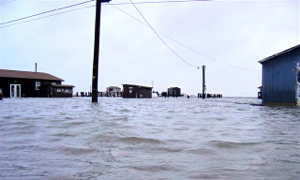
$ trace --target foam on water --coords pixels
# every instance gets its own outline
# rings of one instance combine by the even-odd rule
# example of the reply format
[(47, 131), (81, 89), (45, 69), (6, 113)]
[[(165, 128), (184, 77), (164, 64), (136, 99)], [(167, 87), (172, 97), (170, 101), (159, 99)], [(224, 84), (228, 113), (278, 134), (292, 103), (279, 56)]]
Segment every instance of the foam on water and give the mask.
[(261, 102), (254, 98), (241, 98), (203, 99), (167, 98), (139, 99), (105, 98), (99, 98), (99, 103), (95, 104), (90, 102), (91, 98), (68, 98), (64, 99), (30, 98), (4, 99), (0, 104), (0, 179), (76, 179), (80, 180), (107, 179), (244, 179), (280, 179), (298, 180), (300, 176), (300, 107), (273, 107), (253, 106), (249, 104), (257, 104)]

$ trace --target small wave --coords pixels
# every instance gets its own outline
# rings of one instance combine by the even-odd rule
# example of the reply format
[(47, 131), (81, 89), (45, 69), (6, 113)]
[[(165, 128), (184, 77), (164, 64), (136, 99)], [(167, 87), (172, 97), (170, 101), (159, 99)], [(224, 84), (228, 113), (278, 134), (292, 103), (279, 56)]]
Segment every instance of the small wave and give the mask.
[(122, 117), (117, 117), (113, 119), (115, 120), (128, 121), (129, 118), (126, 116), (120, 116)]
[(132, 112), (128, 109), (120, 109), (119, 112)]
[(67, 133), (56, 133), (58, 134), (54, 134), (54, 136), (61, 137), (73, 137), (78, 136), (73, 134)]
[(122, 142), (125, 142), (131, 144), (139, 144), (143, 143), (150, 144), (163, 144), (165, 143), (157, 139), (146, 138), (134, 137), (127, 137), (125, 138), (120, 138)]
[(212, 146), (219, 148), (238, 148), (248, 146), (252, 146), (260, 144), (261, 143), (255, 142), (246, 142), (244, 143), (238, 142), (222, 141), (214, 140), (212, 141), (211, 141), (208, 143)]
[(173, 148), (169, 147), (171, 148), (167, 147), (157, 147), (155, 148), (151, 148), (151, 150), (156, 152), (159, 153), (179, 153), (184, 151), (184, 149), (180, 148)]
[(119, 142), (129, 144), (163, 144), (165, 143), (157, 139), (148, 138), (136, 137), (122, 137), (116, 136), (100, 135), (95, 136), (95, 137), (93, 141), (112, 142)]
[(165, 165), (156, 165), (158, 166), (153, 165), (151, 166), (129, 166), (126, 168), (130, 168), (138, 171), (151, 172), (169, 171), (173, 170), (173, 168), (169, 166)]
[(74, 118), (67, 116), (63, 118), (66, 120), (70, 120), (74, 119)]
[(86, 122), (80, 121), (74, 121), (76, 122), (72, 122), (66, 123), (66, 125), (72, 127), (73, 126), (86, 124)]
[(209, 149), (189, 149), (184, 151), (187, 153), (197, 154), (206, 155), (213, 155), (217, 154), (217, 152), (213, 150)]
[(16, 117), (17, 116), (3, 116), (3, 119), (12, 119)]
[(58, 151), (62, 152), (63, 153), (75, 155), (79, 155), (90, 154), (98, 151), (98, 150), (93, 148), (87, 147), (74, 146), (66, 145), (62, 145), (58, 146)]

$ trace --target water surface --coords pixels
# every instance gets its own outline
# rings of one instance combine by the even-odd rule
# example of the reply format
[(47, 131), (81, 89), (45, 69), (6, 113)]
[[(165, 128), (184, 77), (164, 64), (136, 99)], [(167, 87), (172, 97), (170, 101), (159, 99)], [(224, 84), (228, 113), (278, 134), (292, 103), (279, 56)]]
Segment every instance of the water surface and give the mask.
[(91, 103), (91, 98), (22, 98), (20, 99), (5, 99), (0, 102), (0, 179), (71, 179), (80, 180), (113, 179), (117, 180), (124, 179), (228, 179), (296, 180), (300, 179), (300, 107), (274, 107), (254, 106), (249, 104), (257, 104), (261, 102), (254, 98), (233, 98), (211, 99), (162, 98), (142, 99), (99, 98), (99, 104)]

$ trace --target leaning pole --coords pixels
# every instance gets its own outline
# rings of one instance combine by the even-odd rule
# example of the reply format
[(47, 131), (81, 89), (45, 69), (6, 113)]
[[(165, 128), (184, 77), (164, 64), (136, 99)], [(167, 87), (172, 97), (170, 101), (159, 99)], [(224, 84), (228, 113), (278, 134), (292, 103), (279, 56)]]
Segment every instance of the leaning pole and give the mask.
[(101, 3), (108, 2), (112, 0), (96, 0), (96, 9), (95, 28), (95, 32), (94, 51), (93, 67), (92, 82), (92, 102), (98, 102), (98, 80), (99, 59), (100, 35), (100, 29), (101, 11)]

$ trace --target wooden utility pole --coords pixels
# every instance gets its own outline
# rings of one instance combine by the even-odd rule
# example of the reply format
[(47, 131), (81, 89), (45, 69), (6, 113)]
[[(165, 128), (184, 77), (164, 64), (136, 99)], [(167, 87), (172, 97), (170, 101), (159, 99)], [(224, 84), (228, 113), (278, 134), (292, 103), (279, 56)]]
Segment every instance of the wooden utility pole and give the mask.
[(96, 0), (96, 9), (95, 28), (95, 33), (94, 52), (93, 68), (92, 85), (92, 102), (98, 102), (98, 73), (99, 55), (100, 37), (100, 29), (101, 11), (101, 3), (112, 1), (110, 0)]
[(203, 79), (202, 83), (203, 81), (202, 86), (202, 97), (204, 100), (206, 96), (206, 92), (205, 77), (205, 71), (206, 67), (204, 66), (202, 66), (203, 76), (202, 74)]

